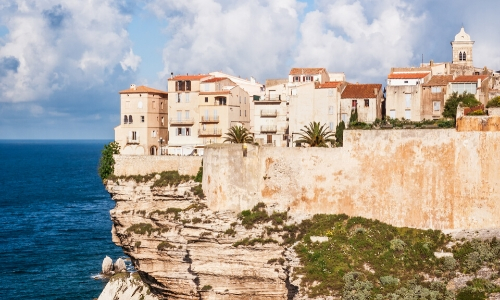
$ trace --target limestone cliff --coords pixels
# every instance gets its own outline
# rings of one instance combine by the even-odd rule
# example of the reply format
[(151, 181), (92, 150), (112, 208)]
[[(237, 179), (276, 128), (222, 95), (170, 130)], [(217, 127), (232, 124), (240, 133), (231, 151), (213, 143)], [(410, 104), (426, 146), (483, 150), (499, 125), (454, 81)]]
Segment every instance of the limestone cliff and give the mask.
[(160, 298), (179, 299), (290, 299), (296, 296), (297, 288), (289, 282), (289, 271), (294, 262), (292, 258), (284, 260), (286, 249), (278, 244), (280, 236), (273, 236), (276, 241), (272, 242), (270, 238), (263, 244), (256, 242), (236, 247), (232, 244), (243, 239), (258, 241), (264, 230), (262, 224), (248, 230), (239, 223), (236, 213), (229, 211), (210, 211), (202, 200), (198, 200), (190, 190), (199, 183), (190, 182), (170, 187), (153, 187), (154, 180), (140, 183), (120, 180), (108, 181), (106, 188), (116, 202), (116, 206), (111, 212), (113, 224), (113, 239), (131, 259), (140, 276)]

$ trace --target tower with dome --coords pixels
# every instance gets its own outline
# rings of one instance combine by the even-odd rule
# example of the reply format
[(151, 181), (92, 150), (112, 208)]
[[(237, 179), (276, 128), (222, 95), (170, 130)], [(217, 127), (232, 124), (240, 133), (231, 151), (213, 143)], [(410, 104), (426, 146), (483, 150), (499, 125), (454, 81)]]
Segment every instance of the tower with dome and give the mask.
[(464, 27), (462, 27), (459, 33), (455, 37), (454, 41), (451, 42), (452, 50), (452, 63), (458, 65), (468, 66), (473, 67), (473, 47), (474, 41), (471, 41), (470, 35), (465, 32)]

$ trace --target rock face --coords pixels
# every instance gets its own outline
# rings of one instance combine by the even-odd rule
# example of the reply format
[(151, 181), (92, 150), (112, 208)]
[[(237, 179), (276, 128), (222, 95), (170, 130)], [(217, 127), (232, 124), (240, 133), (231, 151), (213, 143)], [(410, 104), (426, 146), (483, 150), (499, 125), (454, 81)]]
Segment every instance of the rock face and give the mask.
[(150, 292), (149, 287), (144, 284), (140, 278), (140, 277), (134, 274), (131, 274), (130, 277), (126, 273), (122, 273), (117, 276), (116, 275), (110, 279), (103, 291), (99, 296), (98, 300), (158, 300), (159, 298), (154, 295)]
[(112, 259), (108, 256), (106, 256), (103, 261), (102, 266), (102, 274), (106, 275), (110, 275), (113, 274), (113, 264)]
[(114, 265), (114, 269), (115, 273), (117, 273), (122, 272), (126, 270), (126, 266), (124, 260), (122, 258), (118, 258), (115, 263)]
[(286, 249), (277, 243), (271, 242), (264, 244), (256, 243), (252, 246), (241, 245), (236, 247), (232, 244), (245, 238), (256, 239), (262, 236), (265, 224), (247, 230), (238, 221), (237, 214), (229, 211), (212, 212), (192, 194), (191, 188), (199, 183), (192, 182), (170, 187), (153, 187), (151, 182), (138, 184), (133, 181), (108, 181), (106, 188), (116, 202), (116, 206), (111, 212), (113, 227), (113, 239), (131, 259), (142, 280), (150, 286), (152, 292), (163, 298), (172, 299), (252, 299), (256, 300), (281, 299), (292, 299), (296, 294), (297, 288), (289, 281), (290, 261), (284, 260)]

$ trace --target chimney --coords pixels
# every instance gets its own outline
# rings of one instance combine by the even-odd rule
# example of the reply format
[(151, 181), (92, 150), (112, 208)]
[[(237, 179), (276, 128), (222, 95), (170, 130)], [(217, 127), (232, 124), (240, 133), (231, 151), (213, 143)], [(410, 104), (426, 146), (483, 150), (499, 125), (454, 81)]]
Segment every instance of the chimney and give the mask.
[(169, 78), (173, 79), (173, 72), (171, 72), (171, 77)]
[(434, 64), (433, 60), (430, 60), (429, 66), (430, 64), (431, 68)]
[(374, 95), (377, 96), (378, 94), (378, 89), (376, 88), (374, 88)]
[(477, 87), (480, 88), (481, 88), (481, 80), (482, 79), (478, 78), (477, 83)]
[(130, 89), (135, 90), (136, 90), (136, 85), (134, 84), (130, 84)]

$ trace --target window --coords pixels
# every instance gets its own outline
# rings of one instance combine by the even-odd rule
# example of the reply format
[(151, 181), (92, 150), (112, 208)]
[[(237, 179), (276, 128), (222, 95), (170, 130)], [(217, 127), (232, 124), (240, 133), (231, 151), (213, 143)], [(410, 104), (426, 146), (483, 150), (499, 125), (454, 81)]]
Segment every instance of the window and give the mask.
[(177, 128), (176, 135), (178, 136), (182, 136), (182, 128)]
[(209, 91), (209, 85), (210, 84), (206, 83), (204, 85), (204, 91)]
[(246, 109), (244, 112), (244, 116), (246, 117), (247, 116)]
[(151, 137), (154, 137), (152, 138), (156, 137), (157, 133), (154, 129), (151, 133)]
[(190, 128), (186, 128), (185, 130), (186, 136), (190, 136)]
[(395, 119), (396, 117), (396, 113), (395, 109), (391, 109), (390, 112), (389, 116), (391, 119)]
[(185, 96), (185, 102), (188, 103), (190, 102), (190, 96), (189, 98), (190, 94), (188, 93), (186, 93)]
[(409, 83), (409, 81), (404, 81), (404, 83)]
[(342, 113), (341, 117), (342, 121), (346, 124), (348, 124), (348, 120), (347, 113)]
[(365, 107), (369, 107), (369, 103), (370, 103), (369, 99), (364, 99), (364, 105)]
[(186, 81), (186, 91), (191, 91), (191, 81)]
[(239, 96), (239, 102), (241, 105), (241, 96)]
[(433, 104), (433, 111), (438, 112), (440, 111), (440, 101), (434, 101)]
[(177, 113), (177, 121), (181, 121), (182, 119), (182, 111), (178, 110)]
[(311, 76), (305, 76), (305, 80), (303, 81), (308, 82), (309, 82), (313, 81), (313, 77)]
[(411, 120), (411, 111), (412, 110), (408, 109), (406, 110), (405, 111), (405, 119), (410, 120)]
[(164, 123), (164, 117), (162, 117), (161, 120), (161, 124), (163, 127)]
[(411, 108), (411, 94), (405, 94), (405, 100), (406, 108)]
[(208, 103), (208, 97), (205, 97), (205, 102)]
[(185, 88), (185, 81), (177, 81), (177, 91), (183, 91), (187, 90)]
[(124, 124), (128, 124), (128, 116), (126, 115), (124, 115)]
[(141, 116), (141, 123), (144, 123), (145, 121), (145, 116)]
[(133, 141), (136, 141), (137, 139), (137, 132), (136, 131), (132, 131), (131, 133), (131, 137)]
[(472, 94), (476, 94), (477, 87), (477, 83), (452, 83), (452, 92), (458, 92), (458, 94), (463, 94), (461, 93), (467, 92)]
[(161, 109), (163, 110), (164, 109), (163, 104), (163, 102), (161, 102)]
[(132, 124), (133, 122), (132, 115), (129, 115), (129, 124)]
[(181, 95), (179, 92), (177, 95), (177, 103), (180, 103), (181, 101)]
[(267, 144), (272, 144), (273, 143), (272, 139), (272, 135), (267, 135)]
[(185, 119), (188, 120), (189, 120), (190, 115), (190, 111), (188, 110), (186, 111), (185, 112)]
[(329, 115), (333, 115), (333, 106), (329, 106), (328, 113)]
[(241, 117), (241, 110), (240, 108), (239, 114)]
[(296, 96), (297, 94), (297, 89), (291, 89), (291, 94), (292, 96)]
[(333, 131), (334, 127), (334, 123), (333, 122), (329, 122), (329, 130), (332, 131)]
[(357, 107), (357, 100), (352, 100), (352, 107), (353, 109)]
[(294, 76), (293, 78), (293, 82), (300, 82), (300, 76)]
[(244, 97), (244, 104), (246, 104), (246, 97)]
[(441, 86), (434, 86), (436, 87), (431, 87), (431, 93), (441, 93), (442, 91), (442, 90)]
[(152, 101), (152, 108), (155, 109), (156, 109), (156, 102), (154, 101)]

